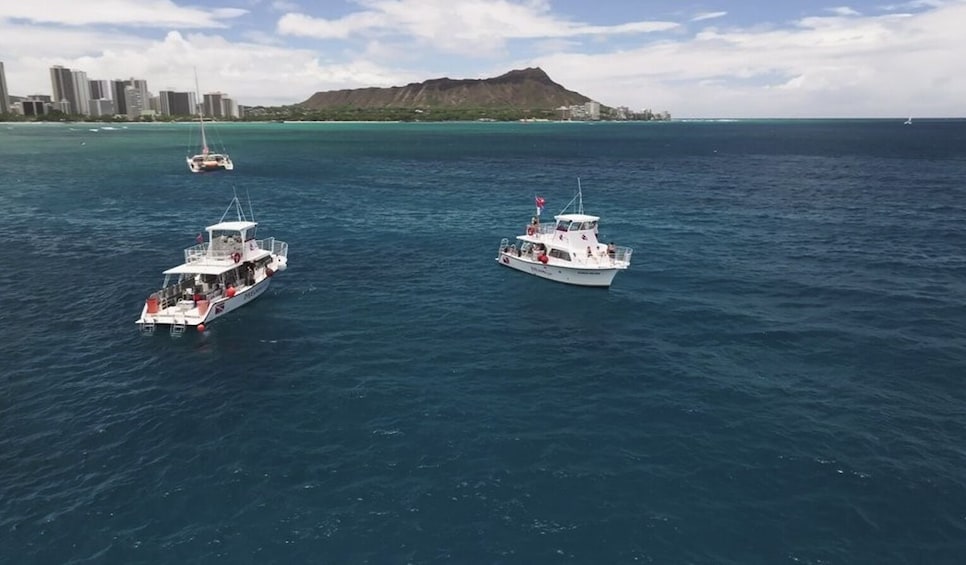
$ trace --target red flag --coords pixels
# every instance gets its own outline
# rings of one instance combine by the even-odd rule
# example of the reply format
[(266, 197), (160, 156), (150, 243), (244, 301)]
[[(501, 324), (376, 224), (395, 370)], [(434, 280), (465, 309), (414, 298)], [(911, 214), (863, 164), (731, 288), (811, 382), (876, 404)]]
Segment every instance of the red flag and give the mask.
[(545, 199), (542, 197), (536, 196), (535, 199), (536, 207), (539, 208), (543, 208), (545, 203)]

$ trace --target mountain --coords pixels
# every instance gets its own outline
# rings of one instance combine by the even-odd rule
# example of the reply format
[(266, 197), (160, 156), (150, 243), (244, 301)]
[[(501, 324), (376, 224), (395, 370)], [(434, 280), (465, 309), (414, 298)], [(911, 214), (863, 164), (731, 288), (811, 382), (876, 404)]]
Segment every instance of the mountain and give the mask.
[(527, 68), (520, 70), (513, 70), (498, 77), (483, 79), (461, 79), (439, 78), (400, 87), (379, 88), (375, 87), (318, 92), (298, 105), (308, 109), (315, 110), (345, 107), (360, 108), (482, 108), (555, 109), (560, 107), (581, 104), (591, 100), (587, 97), (555, 83), (541, 68)]

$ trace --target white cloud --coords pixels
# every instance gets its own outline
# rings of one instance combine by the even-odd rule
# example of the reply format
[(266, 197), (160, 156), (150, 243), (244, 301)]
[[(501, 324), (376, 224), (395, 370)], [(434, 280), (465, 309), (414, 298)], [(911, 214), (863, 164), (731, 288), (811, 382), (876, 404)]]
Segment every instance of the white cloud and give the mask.
[(337, 19), (319, 18), (300, 13), (288, 13), (278, 20), (277, 30), (280, 34), (321, 39), (343, 39), (360, 35), (405, 35), (443, 51), (468, 55), (489, 55), (502, 52), (508, 40), (570, 38), (580, 36), (601, 36), (639, 34), (666, 30), (677, 27), (678, 23), (662, 21), (640, 21), (608, 26), (590, 25), (566, 20), (552, 14), (548, 3), (536, 1), (521, 4), (503, 0), (359, 0), (364, 9)]
[[(13, 94), (50, 93), (49, 66), (59, 64), (86, 71), (91, 79), (146, 78), (153, 92), (168, 88), (194, 90), (192, 67), (198, 66), (202, 90), (222, 90), (243, 104), (287, 104), (303, 100), (318, 90), (398, 85), (438, 77), (464, 78), (494, 76), (515, 68), (540, 65), (556, 82), (608, 104), (671, 111), (676, 117), (831, 116), (963, 115), (966, 81), (960, 60), (966, 44), (961, 22), (966, 21), (966, 0), (949, 0), (898, 13), (874, 16), (821, 11), (787, 26), (709, 27), (696, 32), (672, 23), (636, 22), (605, 26), (572, 21), (552, 12), (546, 1), (422, 0), (360, 0), (357, 11), (332, 21), (288, 14), (278, 22), (313, 32), (305, 36), (271, 34), (257, 28), (228, 29), (221, 36), (191, 28), (201, 24), (210, 27), (234, 21), (209, 17), (145, 29), (146, 11), (112, 16), (136, 25), (108, 24), (106, 15), (88, 14), (102, 25), (81, 25), (64, 0), (53, 0), (63, 11), (48, 25), (10, 14), (15, 8), (0, 0), (0, 34), (8, 85)], [(173, 11), (159, 16), (177, 22), (195, 12), (162, 0)], [(270, 14), (268, 2), (260, 3), (261, 14)], [(324, 42), (304, 38), (310, 36), (327, 38)], [(649, 33), (660, 28), (672, 33)]]
[[(5, 63), (8, 87), (14, 96), (51, 92), (48, 68), (55, 64), (86, 71), (89, 79), (145, 78), (153, 93), (169, 88), (184, 91), (194, 91), (193, 67), (197, 67), (202, 91), (221, 90), (245, 105), (268, 104), (287, 104), (302, 101), (318, 90), (358, 87), (362, 85), (388, 86), (417, 79), (406, 73), (384, 68), (364, 60), (321, 62), (314, 51), (247, 42), (232, 42), (216, 35), (169, 33), (160, 41), (146, 41), (134, 35), (110, 34), (99, 35), (91, 32), (49, 30), (47, 39), (60, 41), (48, 49), (37, 51), (27, 48)], [(16, 42), (39, 31), (26, 27), (0, 25), (0, 34)], [(92, 43), (101, 45), (98, 53), (85, 55), (86, 46)], [(63, 57), (61, 53), (75, 53), (73, 57)]]
[(913, 112), (919, 115), (958, 116), (963, 114), (962, 100), (966, 97), (966, 78), (961, 71), (961, 53), (966, 52), (966, 37), (959, 22), (966, 21), (966, 3), (960, 2), (924, 13), (902, 17), (806, 17), (792, 29), (706, 30), (688, 40), (660, 42), (625, 51), (595, 55), (560, 53), (535, 59), (558, 82), (609, 104), (666, 109), (679, 116), (894, 116)]
[(0, 20), (18, 19), (35, 23), (77, 26), (104, 24), (152, 27), (214, 28), (227, 27), (227, 20), (246, 14), (247, 10), (232, 8), (197, 8), (181, 7), (168, 0), (153, 0), (149, 2), (138, 0), (101, 0), (90, 2), (79, 2), (75, 0), (44, 0), (41, 8), (32, 2), (8, 0), (0, 3)]
[(706, 12), (700, 13), (691, 18), (691, 22), (701, 21), (720, 18), (727, 15), (727, 11), (719, 11), (717, 12)]
[(291, 1), (283, 0), (275, 0), (271, 3), (271, 7), (273, 10), (285, 12), (294, 12), (302, 8), (296, 3)]
[(858, 16), (862, 14), (850, 7), (846, 6), (836, 7), (828, 8), (827, 11), (839, 16), (847, 17), (848, 16)]
[(950, 3), (958, 1), (959, 0), (910, 0), (910, 1), (894, 4), (882, 6), (880, 8), (886, 11), (907, 10), (914, 10), (926, 8), (938, 8)]

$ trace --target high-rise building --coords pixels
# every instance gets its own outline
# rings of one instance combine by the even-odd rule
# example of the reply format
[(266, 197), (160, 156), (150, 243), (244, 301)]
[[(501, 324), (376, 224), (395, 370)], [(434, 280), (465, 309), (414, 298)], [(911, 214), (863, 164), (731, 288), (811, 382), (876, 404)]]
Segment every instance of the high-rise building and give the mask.
[(111, 116), (115, 115), (114, 108), (114, 104), (112, 100), (104, 98), (94, 99), (90, 100), (89, 105), (90, 110), (89, 114), (94, 117)]
[(171, 108), (171, 103), (176, 92), (169, 90), (161, 90), (158, 95), (159, 99), (159, 111), (161, 115), (166, 116), (172, 115)]
[(147, 108), (148, 101), (151, 97), (150, 93), (148, 90), (147, 81), (142, 79), (135, 79), (132, 77), (128, 82), (130, 85), (139, 90), (141, 96), (145, 101), (145, 107)]
[(70, 114), (72, 111), (70, 104), (67, 100), (62, 100), (56, 101), (44, 105), (51, 111), (57, 111), (66, 114)]
[(130, 85), (130, 81), (122, 80), (112, 80), (110, 83), (111, 97), (115, 103), (115, 113), (121, 115), (127, 115), (125, 88)]
[(203, 99), (204, 109), (203, 111), (204, 115), (216, 118), (219, 118), (223, 116), (222, 98), (223, 93), (219, 92), (211, 93), (204, 94)]
[(0, 114), (6, 114), (11, 112), (11, 108), (9, 98), (9, 93), (6, 82), (4, 66), (2, 61), (0, 61)]
[(21, 101), (21, 107), (24, 116), (38, 116), (46, 114), (47, 103), (41, 100), (35, 100), (30, 99)]
[(238, 106), (234, 99), (233, 99), (226, 96), (222, 98), (222, 113), (225, 118), (236, 119), (239, 117), (239, 113)]
[(73, 83), (75, 96), (76, 98), (72, 103), (72, 107), (73, 113), (78, 114), (89, 115), (90, 111), (90, 87), (86, 72), (82, 71), (72, 71), (71, 76)]
[[(54, 65), (50, 70), (54, 103), (58, 103), (55, 109), (59, 110), (66, 108), (65, 113), (79, 113), (77, 105), (77, 99), (74, 89), (74, 82), (71, 69), (58, 65)], [(62, 102), (66, 102), (66, 104), (59, 104)]]
[(126, 87), (124, 92), (125, 96), (126, 116), (132, 119), (136, 119), (140, 118), (143, 112), (148, 109), (149, 100), (144, 96), (141, 89), (132, 85)]
[(169, 90), (164, 90), (159, 93), (160, 105), (160, 114), (168, 116), (189, 116), (196, 113), (195, 107), (196, 101), (194, 92), (177, 92)]
[(93, 100), (102, 99), (112, 99), (112, 94), (109, 81), (105, 80), (90, 80), (89, 83), (90, 98)]

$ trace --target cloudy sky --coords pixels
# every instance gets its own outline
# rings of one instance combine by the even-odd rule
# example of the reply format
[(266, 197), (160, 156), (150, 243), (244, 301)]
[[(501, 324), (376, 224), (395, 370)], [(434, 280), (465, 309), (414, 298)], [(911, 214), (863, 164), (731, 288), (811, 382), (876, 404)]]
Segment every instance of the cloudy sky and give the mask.
[(193, 90), (196, 66), (203, 91), (222, 90), (244, 105), (295, 103), (320, 90), (397, 85), (433, 78), (485, 78), (518, 68), (541, 66), (556, 82), (608, 105), (670, 111), (674, 117), (962, 117), (966, 113), (966, 0), (852, 0), (847, 4), (823, 3), (819, 0), (233, 0), (0, 0), (0, 53), (11, 94), (51, 93), (49, 66), (59, 64), (87, 72), (90, 79), (144, 78), (153, 92), (164, 89)]

